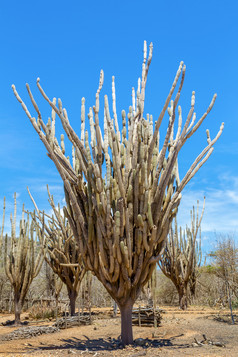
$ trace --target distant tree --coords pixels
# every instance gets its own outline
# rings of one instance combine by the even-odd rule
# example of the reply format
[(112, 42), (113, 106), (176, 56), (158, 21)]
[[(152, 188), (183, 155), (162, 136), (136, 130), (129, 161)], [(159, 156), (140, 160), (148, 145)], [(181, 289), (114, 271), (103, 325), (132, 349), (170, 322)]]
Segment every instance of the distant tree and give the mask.
[(224, 283), (225, 294), (227, 297), (231, 313), (232, 321), (234, 325), (234, 319), (232, 311), (232, 296), (238, 297), (238, 249), (236, 248), (234, 239), (230, 236), (219, 235), (215, 252), (209, 254), (209, 256), (213, 258), (213, 264), (215, 271), (216, 276), (220, 278)]
[[(121, 314), (121, 335), (123, 345), (133, 343), (132, 324), (132, 308), (143, 287), (149, 280), (155, 268), (169, 230), (170, 225), (180, 203), (182, 190), (212, 154), (213, 146), (222, 133), (223, 123), (216, 137), (212, 140), (207, 129), (207, 145), (197, 157), (181, 181), (179, 177), (178, 162), (178, 154), (187, 140), (195, 133), (211, 110), (215, 102), (215, 94), (206, 111), (195, 125), (196, 115), (194, 111), (195, 101), (195, 92), (192, 92), (190, 109), (182, 126), (182, 110), (178, 104), (185, 76), (185, 65), (181, 62), (165, 103), (154, 126), (152, 115), (144, 115), (145, 90), (149, 68), (152, 58), (153, 45), (150, 46), (147, 58), (147, 45), (144, 41), (142, 75), (138, 82), (138, 91), (132, 90), (132, 104), (127, 114), (122, 110), (122, 129), (120, 133), (116, 107), (115, 81), (112, 77), (112, 105), (113, 119), (110, 114), (108, 98), (105, 94), (103, 111), (104, 125), (104, 136), (99, 125), (99, 98), (105, 74), (101, 71), (95, 106), (89, 109), (89, 120), (91, 139), (85, 127), (85, 98), (81, 103), (81, 136), (77, 135), (70, 124), (67, 112), (59, 98), (56, 106), (56, 99), (50, 100), (37, 79), (37, 87), (52, 109), (52, 113), (46, 125), (42, 119), (42, 115), (28, 84), (27, 89), (32, 103), (37, 114), (37, 120), (32, 116), (13, 85), (14, 93), (46, 148), (49, 156), (53, 161), (64, 183), (67, 206), (65, 212), (79, 246), (85, 266), (88, 270), (92, 270), (118, 304)], [(59, 116), (65, 132), (72, 145), (72, 162), (65, 154), (64, 136), (62, 134), (60, 145), (55, 135), (55, 113)], [(168, 126), (164, 141), (160, 147), (160, 126), (167, 109), (168, 113)], [(180, 78), (180, 83), (172, 101), (172, 97)], [(177, 111), (178, 113), (178, 125), (174, 126)]]
[[(163, 273), (174, 283), (179, 295), (179, 304), (181, 309), (183, 310), (187, 309), (188, 303), (188, 288), (189, 284), (192, 289), (192, 293), (195, 294), (196, 282), (198, 273), (198, 269), (200, 266), (202, 257), (201, 246), (201, 223), (205, 206), (205, 199), (200, 219), (198, 215), (199, 207), (199, 202), (197, 202), (197, 212), (195, 215), (195, 207), (191, 212), (191, 227), (186, 226), (186, 230), (178, 229), (177, 222), (177, 217), (175, 217), (173, 226), (171, 226), (167, 240), (162, 254), (158, 264)], [(197, 239), (199, 232), (200, 233), (199, 242)]]
[(30, 220), (29, 214), (27, 215), (27, 219), (24, 218), (24, 204), (22, 210), (22, 218), (19, 224), (19, 236), (16, 236), (16, 216), (17, 212), (16, 203), (16, 193), (14, 196), (14, 218), (11, 214), (11, 238), (6, 233), (5, 237), (4, 256), (4, 265), (7, 276), (12, 286), (14, 293), (14, 299), (15, 321), (16, 325), (20, 323), (20, 316), (23, 305), (28, 291), (33, 279), (37, 276), (40, 271), (44, 259), (44, 255), (39, 245), (39, 237), (37, 228), (33, 220)]

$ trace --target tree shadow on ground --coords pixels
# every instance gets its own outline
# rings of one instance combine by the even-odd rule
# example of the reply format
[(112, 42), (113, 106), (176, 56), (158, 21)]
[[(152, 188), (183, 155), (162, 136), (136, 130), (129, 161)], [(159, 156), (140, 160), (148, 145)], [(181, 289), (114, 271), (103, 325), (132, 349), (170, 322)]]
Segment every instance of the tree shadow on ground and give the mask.
[[(215, 321), (227, 324), (232, 325), (231, 316), (232, 315), (229, 314), (220, 316), (219, 315), (213, 316), (213, 318)], [(235, 324), (237, 324), (238, 322), (238, 315), (233, 314)]]
[[(96, 352), (105, 351), (113, 351), (124, 348), (120, 339), (109, 338), (105, 339), (101, 338), (95, 339), (89, 339), (86, 335), (84, 340), (75, 338), (65, 339), (61, 339), (62, 344), (58, 345), (53, 345), (55, 344), (44, 346), (40, 345), (37, 349), (42, 351), (59, 350), (63, 350), (72, 349), (80, 351)], [(133, 345), (129, 346), (132, 348), (136, 348), (140, 347), (145, 350), (151, 348), (171, 347), (180, 348), (187, 348), (192, 347), (188, 344), (180, 344), (175, 342), (174, 340), (179, 337), (184, 336), (181, 334), (167, 339), (166, 338), (156, 339), (144, 339), (140, 338), (135, 340)]]
[(2, 326), (6, 326), (8, 327), (12, 326), (14, 327), (27, 326), (29, 323), (29, 321), (20, 321), (19, 323), (15, 323), (15, 320), (6, 320), (6, 321), (1, 323)]

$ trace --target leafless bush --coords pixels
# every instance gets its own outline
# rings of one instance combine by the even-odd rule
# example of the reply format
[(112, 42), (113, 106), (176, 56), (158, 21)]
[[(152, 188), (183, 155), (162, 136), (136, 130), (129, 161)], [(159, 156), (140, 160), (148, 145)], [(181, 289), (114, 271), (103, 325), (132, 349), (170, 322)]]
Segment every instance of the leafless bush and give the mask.
[(35, 320), (41, 319), (45, 319), (54, 318), (55, 316), (55, 308), (48, 306), (47, 303), (45, 303), (41, 304), (37, 303), (30, 308), (29, 313), (29, 317)]

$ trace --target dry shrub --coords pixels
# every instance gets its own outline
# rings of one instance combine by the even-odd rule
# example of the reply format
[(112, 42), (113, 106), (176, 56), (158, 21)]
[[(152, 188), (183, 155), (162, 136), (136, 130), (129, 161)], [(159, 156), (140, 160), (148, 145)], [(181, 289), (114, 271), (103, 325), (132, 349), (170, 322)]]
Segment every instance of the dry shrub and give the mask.
[(30, 318), (35, 320), (44, 319), (48, 319), (55, 318), (55, 314), (56, 314), (55, 308), (51, 306), (47, 306), (47, 304), (45, 303), (37, 303), (32, 306), (29, 311), (29, 316)]
[(176, 289), (174, 285), (171, 280), (166, 277), (162, 272), (158, 271), (157, 274), (157, 279), (156, 298), (157, 304), (162, 305), (178, 305), (178, 294)]
[(91, 306), (96, 307), (111, 307), (113, 303), (112, 301), (113, 301), (111, 297), (106, 290), (100, 281), (94, 276), (92, 276), (92, 282), (91, 301)]

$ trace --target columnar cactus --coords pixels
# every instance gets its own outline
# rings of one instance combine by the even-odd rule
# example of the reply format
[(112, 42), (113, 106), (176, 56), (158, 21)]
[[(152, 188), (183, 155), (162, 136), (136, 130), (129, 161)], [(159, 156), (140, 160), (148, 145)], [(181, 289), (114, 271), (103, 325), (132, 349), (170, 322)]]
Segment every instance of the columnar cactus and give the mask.
[(11, 238), (6, 233), (5, 237), (4, 258), (4, 263), (6, 274), (13, 288), (14, 294), (15, 320), (16, 325), (20, 323), (20, 316), (26, 295), (33, 280), (38, 274), (41, 268), (44, 258), (42, 251), (39, 247), (37, 248), (38, 236), (36, 227), (33, 221), (30, 220), (29, 214), (27, 215), (27, 219), (24, 218), (24, 204), (22, 211), (22, 218), (19, 225), (20, 230), (18, 238), (16, 235), (16, 215), (17, 211), (16, 206), (16, 193), (14, 196), (14, 216), (11, 215)]
[(3, 209), (2, 224), (0, 236), (0, 256), (2, 259), (2, 254), (3, 238), (4, 227), (5, 217), (5, 212), (6, 206), (5, 202), (5, 198), (4, 196)]
[[(50, 100), (41, 86), (39, 77), (37, 81), (37, 86), (44, 99), (48, 102), (52, 109), (52, 115), (47, 124), (43, 121), (41, 113), (28, 84), (26, 85), (32, 103), (37, 114), (37, 120), (33, 117), (13, 86), (14, 93), (46, 148), (49, 156), (54, 163), (64, 183), (66, 203), (68, 207), (65, 211), (75, 237), (78, 242), (84, 263), (88, 270), (92, 270), (118, 304), (121, 314), (122, 341), (125, 345), (133, 342), (131, 315), (133, 305), (142, 288), (150, 278), (157, 263), (172, 220), (176, 214), (181, 198), (181, 192), (189, 181), (206, 161), (213, 151), (213, 146), (222, 133), (223, 123), (215, 138), (211, 139), (208, 130), (207, 135), (208, 144), (194, 161), (184, 178), (180, 181), (177, 160), (179, 151), (185, 143), (198, 129), (212, 108), (216, 98), (215, 94), (205, 114), (195, 124), (196, 116), (194, 109), (196, 92), (192, 92), (191, 106), (183, 126), (181, 108), (178, 104), (185, 76), (185, 65), (181, 62), (168, 96), (154, 127), (152, 115), (144, 115), (145, 90), (148, 72), (152, 57), (153, 45), (149, 46), (149, 54), (147, 59), (147, 45), (145, 41), (143, 54), (142, 77), (138, 81), (137, 95), (132, 89), (132, 103), (127, 114), (122, 110), (122, 129), (120, 133), (116, 109), (115, 78), (112, 78), (112, 119), (109, 110), (108, 96), (104, 96), (104, 136), (99, 123), (99, 98), (105, 74), (101, 71), (95, 106), (89, 109), (90, 136), (85, 127), (85, 98), (81, 103), (81, 136), (77, 135), (70, 124), (66, 109), (64, 109), (60, 98), (56, 106), (56, 99)], [(72, 163), (65, 155), (65, 147), (63, 134), (60, 145), (55, 136), (55, 114), (60, 118), (66, 134), (73, 146), (72, 153)], [(159, 146), (159, 129), (167, 108), (169, 117), (167, 131), (163, 145)], [(171, 99), (181, 76), (180, 83), (174, 100)], [(176, 112), (178, 112), (178, 124), (176, 132), (175, 125)]]
[[(195, 207), (191, 212), (191, 228), (188, 227), (183, 231), (181, 227), (178, 229), (176, 216), (174, 220), (174, 228), (171, 226), (168, 237), (163, 252), (159, 261), (158, 262), (159, 266), (164, 274), (173, 282), (178, 292), (180, 308), (184, 310), (187, 309), (188, 299), (187, 295), (188, 293), (188, 285), (192, 286), (192, 292), (195, 292), (196, 280), (202, 257), (201, 246), (201, 223), (205, 206), (205, 199), (200, 219), (198, 214), (199, 206), (199, 202), (197, 202), (197, 212), (195, 215)], [(196, 239), (200, 232), (199, 241)]]
[[(53, 210), (54, 214), (52, 217), (48, 216), (39, 210), (29, 190), (27, 190), (35, 206), (36, 213), (32, 214), (32, 217), (41, 228), (43, 235), (41, 238), (42, 248), (47, 247), (45, 251), (45, 260), (62, 281), (66, 285), (70, 303), (70, 313), (72, 317), (75, 313), (75, 304), (81, 282), (86, 272), (79, 249), (78, 245), (73, 235), (66, 216), (61, 211), (59, 204), (57, 208), (54, 202), (53, 195), (51, 195), (47, 186), (49, 198), (49, 202)], [(49, 218), (47, 223), (45, 217)]]

